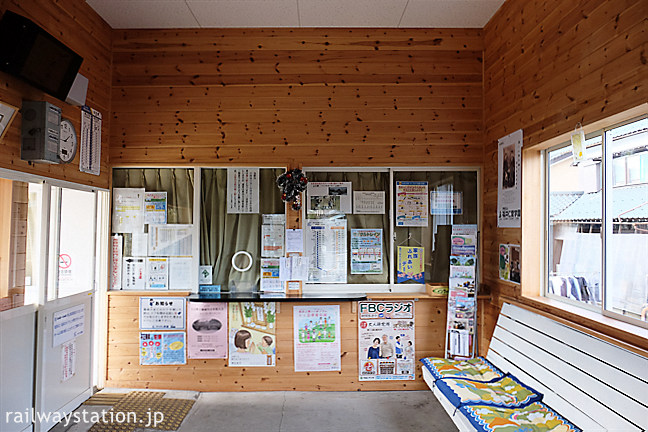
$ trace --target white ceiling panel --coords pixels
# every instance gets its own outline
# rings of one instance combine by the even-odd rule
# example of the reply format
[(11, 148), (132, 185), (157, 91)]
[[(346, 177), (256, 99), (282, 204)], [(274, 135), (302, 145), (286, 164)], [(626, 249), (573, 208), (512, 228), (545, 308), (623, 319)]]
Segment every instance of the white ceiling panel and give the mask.
[(187, 28), (198, 27), (198, 23), (184, 0), (87, 0), (88, 4), (113, 28), (117, 29), (138, 28)]
[(299, 27), (297, 0), (187, 0), (188, 5), (192, 11), (201, 27), (215, 27), (219, 28), (228, 27)]
[(397, 27), (403, 13), (407, 0), (298, 0), (301, 26), (306, 27)]
[(235, 27), (381, 27), (389, 28), (400, 27), (433, 28), (464, 27), (482, 28), (505, 0), (85, 0), (115, 29), (140, 28), (191, 28), (210, 27), (214, 28)]
[(427, 0), (409, 0), (407, 7), (400, 23), (400, 27), (411, 27), (464, 28), (483, 28), (488, 21), (496, 11), (504, 2), (504, 0), (442, 1)]

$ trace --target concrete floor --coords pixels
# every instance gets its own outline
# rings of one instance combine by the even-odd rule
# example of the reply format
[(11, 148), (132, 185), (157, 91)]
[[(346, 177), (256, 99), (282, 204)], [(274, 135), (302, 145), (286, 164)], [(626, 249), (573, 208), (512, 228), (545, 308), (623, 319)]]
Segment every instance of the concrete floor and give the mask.
[[(178, 430), (180, 432), (246, 432), (255, 431), (272, 432), (412, 432), (417, 431), (436, 432), (457, 431), (455, 425), (430, 391), (350, 392), (228, 392), (208, 393), (167, 391), (165, 397), (195, 399), (196, 403)], [(78, 423), (68, 425), (60, 424), (53, 428), (52, 432), (87, 432), (93, 424)], [(98, 412), (103, 409), (107, 411), (111, 407), (81, 406), (78, 410)], [(103, 392), (126, 392), (126, 389), (108, 389)], [(136, 432), (147, 432), (155, 430), (141, 428)]]

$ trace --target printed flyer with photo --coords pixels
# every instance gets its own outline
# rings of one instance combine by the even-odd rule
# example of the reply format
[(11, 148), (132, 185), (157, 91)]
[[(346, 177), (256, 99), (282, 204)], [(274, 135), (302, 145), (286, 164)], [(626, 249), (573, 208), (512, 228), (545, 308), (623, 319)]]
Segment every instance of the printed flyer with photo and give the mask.
[(228, 333), (228, 304), (220, 302), (188, 302), (187, 311), (187, 343), (188, 357), (191, 359), (223, 359), (227, 358)]
[(371, 301), (358, 303), (359, 380), (363, 381), (376, 380), (414, 380), (416, 360), (415, 347), (415, 326), (414, 301)]
[(428, 207), (429, 203), (428, 196), (428, 181), (396, 181), (396, 225), (400, 227), (428, 227)]

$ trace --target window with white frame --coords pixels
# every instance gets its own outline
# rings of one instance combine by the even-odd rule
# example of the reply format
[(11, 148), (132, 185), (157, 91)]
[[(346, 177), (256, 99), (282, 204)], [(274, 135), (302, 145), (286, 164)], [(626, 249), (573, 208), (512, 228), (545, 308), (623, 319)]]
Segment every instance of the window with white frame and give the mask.
[[(370, 292), (393, 291), (418, 291), (423, 284), (448, 285), (450, 249), (450, 237), (453, 224), (479, 224), (478, 204), (479, 178), (478, 169), (454, 168), (305, 168), (309, 181), (309, 189), (318, 191), (305, 194), (303, 208), (305, 236), (309, 236), (309, 222), (322, 219), (339, 218), (346, 221), (347, 235), (346, 283), (354, 286), (347, 288), (338, 286), (341, 290)], [(357, 242), (354, 237), (357, 230), (379, 231), (382, 236), (380, 245), (381, 263), (378, 271), (364, 273), (353, 270), (362, 267), (362, 250), (356, 248)], [(422, 249), (423, 281), (408, 280), (398, 281), (398, 263), (399, 249), (410, 247)], [(412, 206), (412, 216), (403, 206), (402, 196), (407, 185), (420, 192), (421, 200), (419, 210)], [(361, 209), (361, 194), (366, 192), (371, 197), (385, 196), (382, 205), (367, 206), (373, 214)], [(319, 283), (309, 276), (309, 280), (304, 289), (314, 291), (336, 289), (335, 285)], [(335, 195), (340, 191), (328, 192), (321, 185), (342, 189), (350, 187), (340, 199)], [(307, 245), (305, 253), (310, 259), (314, 259), (306, 241)], [(379, 191), (382, 195), (370, 195)], [(371, 253), (368, 259), (376, 259)]]
[(614, 316), (637, 322), (646, 321), (648, 308), (648, 197), (648, 117), (643, 117), (590, 134), (586, 138), (586, 150), (584, 159), (574, 162), (569, 142), (545, 151), (546, 195), (546, 275), (545, 292), (547, 296), (567, 301)]

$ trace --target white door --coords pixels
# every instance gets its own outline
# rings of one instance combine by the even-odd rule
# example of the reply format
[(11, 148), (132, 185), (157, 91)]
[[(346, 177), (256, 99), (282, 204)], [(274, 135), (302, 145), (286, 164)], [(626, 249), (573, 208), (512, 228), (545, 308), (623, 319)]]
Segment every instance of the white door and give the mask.
[(73, 189), (64, 187), (51, 186), (50, 201), (48, 246), (46, 280), (46, 297), (38, 311), (35, 401), (35, 431), (47, 431), (89, 397), (93, 391), (93, 370), (96, 262), (97, 196), (95, 191)]

